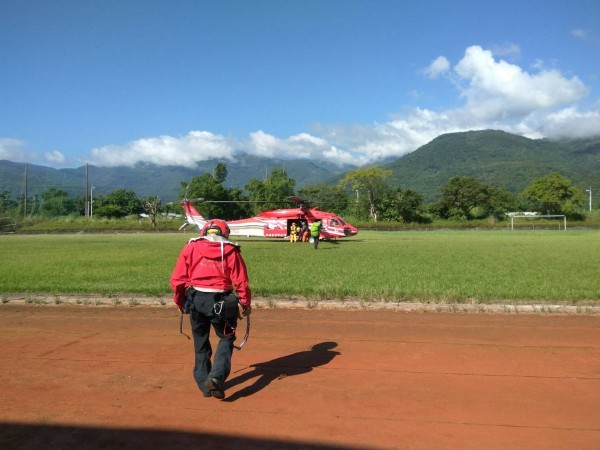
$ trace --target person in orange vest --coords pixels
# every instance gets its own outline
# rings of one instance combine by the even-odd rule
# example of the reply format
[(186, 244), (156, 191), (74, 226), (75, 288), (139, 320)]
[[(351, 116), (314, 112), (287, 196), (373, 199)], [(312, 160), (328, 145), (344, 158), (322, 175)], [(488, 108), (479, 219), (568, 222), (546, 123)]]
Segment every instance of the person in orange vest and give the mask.
[(300, 235), (300, 240), (303, 242), (308, 242), (310, 234), (310, 229), (309, 231), (308, 225), (306, 221), (303, 221), (302, 223)]

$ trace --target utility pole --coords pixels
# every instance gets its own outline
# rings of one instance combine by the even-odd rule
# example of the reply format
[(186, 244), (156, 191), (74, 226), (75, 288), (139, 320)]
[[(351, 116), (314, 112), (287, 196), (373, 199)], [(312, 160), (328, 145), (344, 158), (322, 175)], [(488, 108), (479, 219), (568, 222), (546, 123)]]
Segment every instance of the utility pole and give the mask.
[(88, 198), (89, 186), (88, 169), (88, 165), (86, 162), (85, 171), (85, 217), (89, 217), (89, 207)]
[(90, 206), (90, 217), (93, 217), (93, 205), (94, 201), (93, 200), (93, 192), (94, 188), (92, 185), (91, 189)]
[(24, 190), (24, 218), (27, 214), (27, 207), (28, 187), (28, 164), (26, 164), (25, 167), (25, 171)]
[(590, 188), (585, 191), (588, 192), (589, 192), (589, 211), (592, 212), (592, 187), (590, 186), (588, 187)]

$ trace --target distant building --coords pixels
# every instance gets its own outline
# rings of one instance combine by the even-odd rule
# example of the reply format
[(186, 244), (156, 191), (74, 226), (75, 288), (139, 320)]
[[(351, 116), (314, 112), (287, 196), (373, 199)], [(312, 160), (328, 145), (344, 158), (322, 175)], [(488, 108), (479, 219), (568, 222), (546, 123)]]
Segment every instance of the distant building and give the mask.
[(539, 214), (538, 212), (532, 212), (526, 211), (524, 212), (506, 212), (505, 214), (510, 217), (519, 216), (535, 216)]

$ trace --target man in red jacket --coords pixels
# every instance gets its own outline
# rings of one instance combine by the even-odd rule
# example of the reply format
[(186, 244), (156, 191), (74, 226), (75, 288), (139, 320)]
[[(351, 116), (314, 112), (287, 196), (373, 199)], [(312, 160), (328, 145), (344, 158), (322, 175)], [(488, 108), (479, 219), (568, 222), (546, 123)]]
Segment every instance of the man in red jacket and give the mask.
[[(242, 313), (245, 317), (251, 313), (251, 293), (248, 283), (247, 270), (238, 245), (228, 240), (230, 229), (224, 221), (216, 219), (210, 221), (202, 228), (200, 237), (191, 239), (181, 251), (170, 280), (171, 286), (174, 292), (174, 301), (182, 313), (189, 313), (194, 342), (195, 362), (193, 373), (195, 381), (205, 397), (225, 398), (224, 383), (230, 373), (232, 355), (238, 316), (238, 301), (242, 308)], [(211, 363), (212, 351), (209, 336), (211, 324), (219, 338), (214, 361)], [(233, 307), (233, 314), (227, 314), (225, 310), (232, 311)], [(234, 287), (237, 295), (231, 294)]]

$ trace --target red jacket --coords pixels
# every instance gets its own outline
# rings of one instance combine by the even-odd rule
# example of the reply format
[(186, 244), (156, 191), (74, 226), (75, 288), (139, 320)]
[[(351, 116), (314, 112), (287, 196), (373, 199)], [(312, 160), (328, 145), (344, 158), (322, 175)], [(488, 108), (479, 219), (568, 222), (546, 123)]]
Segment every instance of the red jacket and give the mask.
[(247, 269), (238, 246), (227, 240), (212, 240), (208, 238), (202, 237), (190, 240), (181, 251), (170, 280), (171, 286), (174, 292), (174, 301), (180, 308), (184, 306), (185, 300), (185, 291), (188, 286), (218, 291), (230, 291), (234, 288), (243, 306), (248, 307), (251, 303), (251, 293), (248, 283)]

